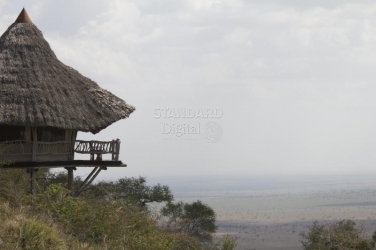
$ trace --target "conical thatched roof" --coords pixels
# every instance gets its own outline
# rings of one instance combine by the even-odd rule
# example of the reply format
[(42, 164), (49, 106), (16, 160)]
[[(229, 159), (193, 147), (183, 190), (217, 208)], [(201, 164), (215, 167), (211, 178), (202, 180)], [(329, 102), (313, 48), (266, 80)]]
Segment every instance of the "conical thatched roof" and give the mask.
[(24, 9), (15, 21), (0, 38), (0, 124), (23, 126), (30, 126), (53, 127), (65, 129), (74, 129), (96, 133), (113, 123), (121, 119), (126, 118), (134, 111), (134, 107), (130, 106), (126, 102), (100, 87), (96, 83), (82, 75), (77, 71), (59, 61), (40, 31), (31, 21)]

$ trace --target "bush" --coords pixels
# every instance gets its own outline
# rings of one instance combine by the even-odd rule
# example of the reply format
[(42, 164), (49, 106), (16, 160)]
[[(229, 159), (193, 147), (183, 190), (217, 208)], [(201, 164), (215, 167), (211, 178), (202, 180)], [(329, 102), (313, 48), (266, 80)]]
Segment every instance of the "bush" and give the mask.
[(9, 202), (12, 207), (19, 208), (22, 204), (22, 202), (26, 199), (28, 194), (30, 193), (30, 189), (29, 185), (30, 181), (29, 177), (25, 170), (3, 169), (2, 168), (0, 176), (0, 200)]
[(303, 239), (301, 242), (304, 250), (314, 250), (318, 249), (327, 250), (347, 250), (354, 249), (369, 250), (373, 248), (374, 242), (370, 239), (365, 238), (362, 233), (361, 229), (357, 228), (355, 222), (350, 220), (341, 221), (324, 225), (320, 225), (318, 222), (314, 222), (310, 229), (308, 233), (301, 233), (300, 235)]
[(29, 218), (27, 214), (15, 212), (9, 205), (10, 204), (3, 203), (0, 208), (0, 218), (2, 222), (0, 225), (0, 249), (39, 249), (43, 250), (56, 249), (66, 249), (63, 241), (57, 229), (46, 223), (40, 218)]
[(220, 239), (219, 244), (220, 242), (220, 247), (218, 247), (222, 250), (231, 250), (235, 249), (236, 245), (236, 241), (234, 237), (230, 235), (226, 234)]
[(65, 233), (75, 235), (80, 241), (102, 246), (104, 248), (116, 249), (122, 247), (128, 249), (170, 249), (174, 243), (175, 239), (174, 235), (163, 233), (157, 226), (147, 211), (142, 212), (129, 210), (126, 206), (122, 206), (121, 203), (112, 203), (104, 201), (91, 199), (75, 198), (69, 195), (69, 191), (64, 188), (59, 184), (51, 184), (45, 192), (39, 195), (39, 206), (58, 220), (64, 227)]

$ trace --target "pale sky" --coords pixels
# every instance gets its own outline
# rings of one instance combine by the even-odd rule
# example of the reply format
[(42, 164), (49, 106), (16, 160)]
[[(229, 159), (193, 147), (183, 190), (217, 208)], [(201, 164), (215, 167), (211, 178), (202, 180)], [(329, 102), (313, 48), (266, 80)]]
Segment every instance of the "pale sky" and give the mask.
[[(129, 166), (123, 169), (111, 169), (100, 174), (102, 179), (113, 179), (129, 176), (211, 175), (216, 174), (250, 176), (264, 174), (331, 174), (376, 173), (376, 97), (376, 3), (372, 1), (319, 0), (315, 1), (289, 0), (282, 1), (202, 0), (183, 1), (177, 0), (145, 0), (123, 1), (101, 0), (63, 1), (42, 0), (38, 1), (0, 1), (0, 30), (4, 31), (15, 20), (24, 5), (36, 27), (40, 29), (60, 60), (136, 107), (136, 111), (128, 119), (117, 122), (97, 135), (81, 133), (79, 139), (108, 140), (121, 138), (121, 160)], [(177, 118), (178, 110), (189, 110), (194, 113), (218, 111), (221, 117), (201, 118)], [(197, 133), (178, 136), (171, 133), (175, 125)], [(169, 108), (176, 112), (163, 117), (158, 112)], [(205, 137), (205, 132), (214, 137), (214, 141)], [(208, 131), (208, 124), (214, 125), (214, 131)]]

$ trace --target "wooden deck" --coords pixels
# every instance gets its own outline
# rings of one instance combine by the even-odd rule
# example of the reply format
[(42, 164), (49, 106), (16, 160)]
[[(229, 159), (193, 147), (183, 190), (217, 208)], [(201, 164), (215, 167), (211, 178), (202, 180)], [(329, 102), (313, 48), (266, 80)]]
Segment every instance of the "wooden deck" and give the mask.
[[(68, 172), (68, 188), (73, 196), (79, 195), (84, 188), (90, 185), (102, 170), (106, 170), (109, 167), (127, 167), (119, 160), (120, 146), (120, 139), (109, 141), (85, 141), (81, 140), (53, 142), (23, 141), (22, 140), (2, 142), (0, 144), (0, 160), (5, 160), (5, 164), (0, 168), (20, 168), (26, 169), (30, 173), (31, 183), (31, 191), (34, 196), (36, 195), (36, 171), (41, 168), (65, 168)], [(94, 168), (78, 189), (74, 190), (74, 171), (78, 167), (89, 167)], [(75, 154), (80, 154), (89, 155), (89, 160), (74, 160)]]

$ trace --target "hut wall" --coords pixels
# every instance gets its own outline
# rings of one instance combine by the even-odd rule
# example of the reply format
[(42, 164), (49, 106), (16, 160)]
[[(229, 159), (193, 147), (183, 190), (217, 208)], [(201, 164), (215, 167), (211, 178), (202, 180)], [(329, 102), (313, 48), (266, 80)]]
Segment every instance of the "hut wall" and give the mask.
[(16, 126), (4, 125), (0, 125), (0, 142), (10, 141), (21, 140), (25, 140), (25, 127)]
[(38, 148), (36, 157), (36, 161), (57, 161), (74, 160), (74, 152), (73, 152), (77, 131), (73, 130), (67, 130), (47, 128), (37, 128), (38, 140)]

